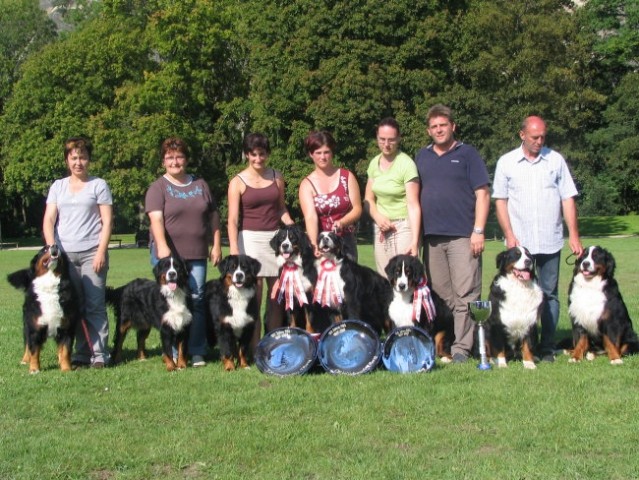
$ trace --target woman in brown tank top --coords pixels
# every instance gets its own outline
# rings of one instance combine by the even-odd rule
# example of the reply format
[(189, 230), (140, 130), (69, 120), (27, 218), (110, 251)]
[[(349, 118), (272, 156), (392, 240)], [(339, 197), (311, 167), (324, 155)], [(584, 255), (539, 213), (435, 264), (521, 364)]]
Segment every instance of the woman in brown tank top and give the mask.
[[(244, 138), (243, 153), (249, 165), (230, 181), (228, 189), (228, 232), (230, 247), (230, 254), (245, 254), (260, 260), (262, 266), (258, 276), (257, 296), (262, 300), (263, 278), (267, 281), (267, 293), (266, 329), (269, 331), (283, 325), (283, 307), (275, 300), (271, 300), (269, 294), (278, 276), (278, 269), (275, 256), (269, 243), (282, 223), (288, 225), (294, 223), (286, 207), (284, 195), (285, 184), (281, 173), (267, 166), (270, 147), (267, 137), (258, 133), (251, 133)], [(261, 336), (261, 329), (257, 327), (254, 339), (255, 344)]]

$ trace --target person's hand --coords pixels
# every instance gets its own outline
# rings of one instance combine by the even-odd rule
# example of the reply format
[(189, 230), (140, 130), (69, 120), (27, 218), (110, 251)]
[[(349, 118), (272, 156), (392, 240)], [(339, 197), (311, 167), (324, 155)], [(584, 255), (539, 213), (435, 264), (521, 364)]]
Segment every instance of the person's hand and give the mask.
[(96, 273), (100, 273), (102, 270), (106, 265), (106, 254), (104, 253), (96, 253), (93, 260), (92, 265), (93, 271)]
[(391, 220), (386, 217), (382, 215), (378, 215), (375, 221), (381, 232), (385, 233), (395, 231), (396, 229), (395, 225), (393, 224)]
[(483, 234), (478, 234), (473, 232), (470, 238), (471, 250), (474, 257), (479, 257), (482, 253), (484, 249), (484, 242), (485, 238)]
[(156, 250), (157, 258), (160, 259), (165, 258), (171, 256), (172, 253), (168, 245), (160, 246), (156, 244)]
[(221, 247), (219, 246), (215, 246), (211, 249), (210, 256), (210, 260), (213, 265), (216, 266), (218, 265), (222, 258), (222, 254)]
[(419, 248), (418, 244), (412, 244), (407, 250), (405, 253), (405, 254), (417, 257), (419, 253)]
[(569, 238), (569, 245), (572, 252), (572, 253), (578, 257), (582, 254), (584, 249), (582, 244), (580, 240), (581, 239), (577, 237), (575, 238)]
[(513, 235), (509, 236), (506, 236), (505, 241), (507, 249), (508, 248), (512, 248), (516, 246), (519, 246), (519, 242), (517, 238)]

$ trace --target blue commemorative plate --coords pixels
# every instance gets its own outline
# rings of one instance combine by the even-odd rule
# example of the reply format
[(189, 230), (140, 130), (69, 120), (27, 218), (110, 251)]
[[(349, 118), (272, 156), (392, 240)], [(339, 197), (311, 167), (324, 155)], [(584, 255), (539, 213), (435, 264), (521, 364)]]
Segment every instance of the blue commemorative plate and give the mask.
[(317, 342), (312, 335), (301, 329), (292, 327), (282, 327), (274, 330), (265, 335), (257, 346), (255, 354), (255, 362), (257, 367), (262, 373), (279, 376), (301, 375), (307, 372), (316, 361), (317, 353)]
[(422, 329), (411, 326), (395, 328), (387, 337), (383, 347), (382, 361), (387, 370), (402, 373), (406, 373), (430, 371), (435, 366), (435, 348), (433, 340), (427, 332)]
[(375, 331), (367, 324), (359, 320), (345, 320), (332, 325), (323, 333), (319, 341), (318, 354), (319, 361), (326, 371), (332, 374), (359, 375), (373, 370), (379, 363), (381, 352), (381, 346), (379, 338)]

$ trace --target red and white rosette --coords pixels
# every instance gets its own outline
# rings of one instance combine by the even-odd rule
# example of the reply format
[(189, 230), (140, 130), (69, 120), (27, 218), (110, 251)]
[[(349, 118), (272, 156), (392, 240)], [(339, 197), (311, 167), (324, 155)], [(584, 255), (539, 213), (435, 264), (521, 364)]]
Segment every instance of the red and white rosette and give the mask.
[(414, 292), (413, 305), (413, 318), (414, 322), (419, 323), (421, 315), (422, 306), (426, 313), (428, 321), (431, 322), (434, 320), (436, 313), (435, 305), (434, 305), (431, 294), (426, 282), (425, 278), (422, 278)]
[(282, 303), (282, 299), (285, 299), (285, 310), (293, 310), (294, 306), (294, 300), (296, 297), (301, 305), (307, 304), (308, 300), (303, 286), (300, 269), (296, 264), (285, 264), (282, 269), (281, 275), (279, 279), (279, 288), (278, 303)]
[(334, 307), (343, 303), (343, 296), (338, 283), (337, 264), (333, 261), (329, 259), (325, 259), (320, 264), (320, 269), (318, 275), (318, 280), (314, 291), (313, 302), (318, 303), (322, 306), (330, 307)]

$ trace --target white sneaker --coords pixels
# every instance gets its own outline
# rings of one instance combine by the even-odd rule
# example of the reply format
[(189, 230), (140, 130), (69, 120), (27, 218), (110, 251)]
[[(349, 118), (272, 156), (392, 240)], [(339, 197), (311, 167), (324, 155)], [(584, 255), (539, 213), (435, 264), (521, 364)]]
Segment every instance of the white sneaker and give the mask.
[(202, 355), (193, 355), (191, 361), (193, 367), (202, 367), (206, 365), (206, 361), (204, 359)]

